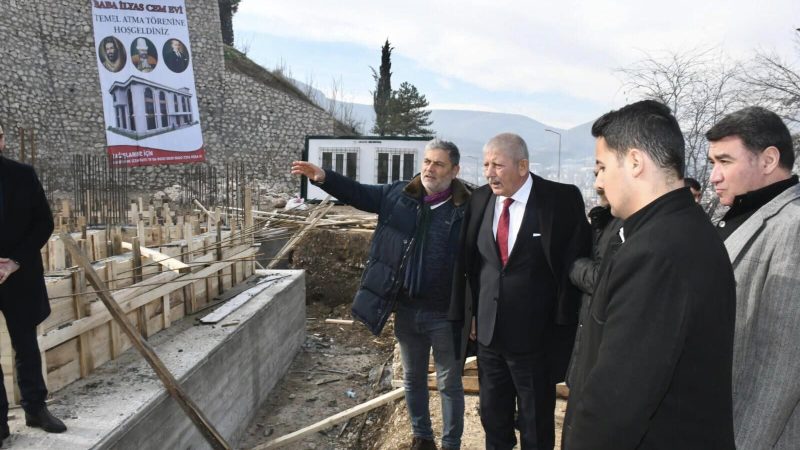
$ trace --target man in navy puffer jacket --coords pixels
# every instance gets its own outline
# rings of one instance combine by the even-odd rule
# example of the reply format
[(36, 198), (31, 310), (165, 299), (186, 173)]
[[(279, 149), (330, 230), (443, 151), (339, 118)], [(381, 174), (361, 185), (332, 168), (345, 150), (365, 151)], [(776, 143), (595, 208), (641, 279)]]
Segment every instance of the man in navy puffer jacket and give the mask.
[(453, 143), (435, 139), (426, 144), (421, 173), (410, 181), (400, 181), (386, 185), (364, 185), (330, 170), (324, 170), (308, 162), (294, 161), (291, 173), (306, 176), (315, 184), (339, 200), (364, 211), (378, 213), (378, 223), (372, 242), (368, 261), (352, 306), (353, 316), (362, 322), (376, 335), (380, 333), (392, 311), (396, 309), (395, 332), (401, 349), (406, 397), (413, 433), (412, 449), (436, 449), (428, 406), (427, 370), (430, 351), (433, 347), (438, 387), (441, 396), (443, 422), (442, 449), (459, 449), (463, 429), (464, 402), (460, 362), (454, 358), (453, 325), (447, 318), (454, 261), (459, 249), (458, 242), (463, 215), (469, 192), (456, 177), (459, 171), (459, 150)]

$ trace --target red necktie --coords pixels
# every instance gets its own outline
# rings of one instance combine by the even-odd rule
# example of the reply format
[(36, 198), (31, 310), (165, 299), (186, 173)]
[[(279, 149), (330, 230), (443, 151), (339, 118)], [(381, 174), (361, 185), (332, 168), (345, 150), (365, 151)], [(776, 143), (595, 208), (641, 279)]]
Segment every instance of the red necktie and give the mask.
[(504, 200), (502, 213), (499, 219), (496, 238), (500, 253), (500, 255), (503, 266), (505, 266), (508, 260), (509, 253), (508, 244), (509, 232), (510, 216), (509, 207), (514, 200), (509, 197)]

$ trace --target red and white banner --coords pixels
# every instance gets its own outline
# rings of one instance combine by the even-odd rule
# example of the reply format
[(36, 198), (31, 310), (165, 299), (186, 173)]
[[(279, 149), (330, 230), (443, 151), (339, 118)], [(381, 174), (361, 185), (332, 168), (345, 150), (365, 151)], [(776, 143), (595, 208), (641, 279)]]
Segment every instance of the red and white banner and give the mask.
[(108, 152), (117, 163), (132, 166), (187, 163), (205, 161), (205, 156), (193, 70), (193, 56), (191, 50), (184, 0), (155, 0), (147, 2), (93, 0), (92, 9), (97, 60), (103, 105)]

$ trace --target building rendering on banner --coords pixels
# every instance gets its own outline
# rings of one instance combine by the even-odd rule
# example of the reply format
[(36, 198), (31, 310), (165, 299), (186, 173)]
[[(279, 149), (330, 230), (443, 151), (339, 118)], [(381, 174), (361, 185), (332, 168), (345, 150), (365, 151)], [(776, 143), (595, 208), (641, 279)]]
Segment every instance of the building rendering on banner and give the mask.
[(195, 121), (191, 103), (192, 93), (188, 88), (176, 89), (137, 77), (132, 75), (126, 82), (114, 82), (109, 90), (112, 97), (115, 114), (116, 126), (110, 126), (108, 130), (135, 139), (141, 139), (192, 125)]

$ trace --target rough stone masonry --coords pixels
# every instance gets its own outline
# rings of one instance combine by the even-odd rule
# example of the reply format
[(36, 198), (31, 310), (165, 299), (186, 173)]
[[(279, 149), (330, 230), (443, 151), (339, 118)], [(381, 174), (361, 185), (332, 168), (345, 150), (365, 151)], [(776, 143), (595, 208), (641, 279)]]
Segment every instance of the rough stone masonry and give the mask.
[[(35, 130), (38, 165), (61, 169), (67, 175), (72, 154), (105, 155), (105, 136), (94, 40), (92, 30), (91, 2), (84, 0), (5, 0), (0, 3), (0, 119), (7, 133), (7, 154), (19, 155), (18, 127)], [(334, 131), (334, 119), (324, 110), (285, 92), (270, 87), (248, 76), (226, 68), (217, 0), (186, 0), (186, 5), (197, 91), (207, 162), (220, 169), (226, 161), (244, 161), (247, 174), (272, 192), (299, 192), (299, 181), (289, 174), (289, 162), (301, 156), (306, 135), (331, 135)], [(183, 165), (132, 168), (130, 181), (134, 190), (156, 191), (179, 181)], [(68, 190), (72, 184), (69, 176), (61, 176), (57, 188)]]

